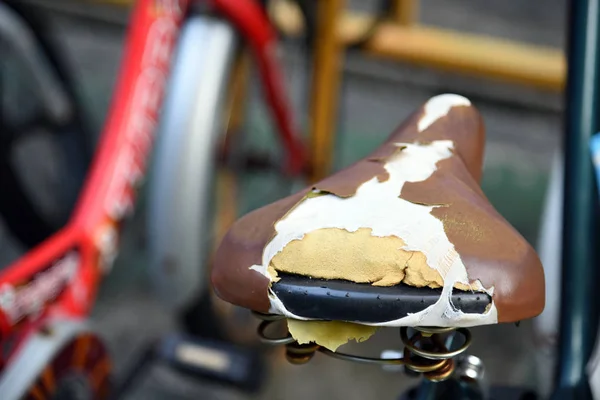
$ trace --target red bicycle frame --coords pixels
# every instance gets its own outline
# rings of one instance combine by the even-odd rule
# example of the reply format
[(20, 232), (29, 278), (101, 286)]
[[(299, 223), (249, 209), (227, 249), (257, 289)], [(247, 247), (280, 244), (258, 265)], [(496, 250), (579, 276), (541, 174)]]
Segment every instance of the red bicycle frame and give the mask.
[[(146, 164), (153, 144), (155, 131), (177, 37), (189, 6), (189, 0), (140, 0), (135, 6), (125, 46), (124, 58), (109, 114), (93, 164), (74, 213), (68, 225), (0, 273), (0, 343), (16, 335), (19, 343), (52, 316), (86, 318), (93, 304), (102, 275), (108, 271), (117, 253), (120, 222), (133, 210), (137, 186), (145, 174)], [(276, 35), (261, 7), (252, 0), (212, 0), (214, 7), (238, 29), (253, 51), (266, 88), (267, 98), (288, 156), (287, 171), (299, 174), (304, 164), (304, 154), (299, 138), (295, 133), (279, 73), (280, 68), (275, 56)], [(18, 345), (5, 362), (17, 353)], [(198, 43), (200, 52), (203, 43)]]

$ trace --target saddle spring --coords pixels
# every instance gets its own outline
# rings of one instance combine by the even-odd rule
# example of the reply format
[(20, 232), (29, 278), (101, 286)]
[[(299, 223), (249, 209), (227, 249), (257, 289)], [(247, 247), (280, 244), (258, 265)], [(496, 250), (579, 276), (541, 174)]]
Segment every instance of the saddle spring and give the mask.
[[(455, 364), (453, 358), (465, 352), (471, 343), (471, 335), (469, 330), (465, 328), (452, 328), (426, 327), (410, 328), (414, 330), (409, 337), (409, 328), (404, 327), (400, 328), (400, 337), (404, 345), (403, 357), (393, 359), (373, 358), (341, 353), (332, 351), (313, 343), (305, 344), (299, 344), (288, 332), (286, 336), (276, 338), (270, 336), (266, 333), (274, 324), (286, 318), (284, 316), (252, 312), (256, 317), (262, 320), (257, 331), (262, 343), (275, 346), (283, 344), (286, 348), (286, 359), (293, 364), (304, 364), (311, 360), (317, 351), (331, 357), (343, 360), (364, 363), (383, 365), (403, 365), (410, 371), (423, 374), (426, 379), (434, 382), (446, 380), (451, 376), (455, 368)], [(462, 342), (456, 349), (450, 350), (458, 332), (462, 338)]]

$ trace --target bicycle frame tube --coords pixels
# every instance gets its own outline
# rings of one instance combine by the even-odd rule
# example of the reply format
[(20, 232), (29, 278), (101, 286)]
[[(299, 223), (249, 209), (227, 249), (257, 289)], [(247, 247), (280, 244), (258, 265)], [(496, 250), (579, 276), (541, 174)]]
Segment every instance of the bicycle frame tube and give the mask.
[(19, 328), (26, 328), (52, 315), (85, 316), (91, 307), (101, 275), (106, 271), (116, 253), (119, 221), (132, 209), (135, 187), (144, 174), (145, 165), (152, 143), (152, 137), (163, 95), (164, 86), (175, 41), (188, 4), (188, 0), (140, 0), (134, 10), (125, 48), (125, 55), (109, 115), (95, 160), (72, 219), (66, 227), (0, 273), (0, 337), (4, 338)]
[(598, 114), (600, 102), (600, 69), (600, 53), (598, 49), (600, 42), (600, 1), (595, 0), (570, 1), (569, 52), (569, 63), (566, 99), (566, 114), (564, 143), (565, 165), (565, 176), (562, 271), (562, 285), (558, 374), (556, 398), (571, 398), (584, 399), (590, 396), (585, 373), (585, 366), (591, 354), (597, 327), (597, 310), (594, 293), (597, 282), (596, 245), (597, 199), (593, 169), (589, 150), (590, 138), (600, 127), (600, 120)]
[[(190, 0), (139, 0), (134, 8), (125, 46), (123, 61), (109, 114), (91, 170), (73, 215), (66, 227), (8, 267), (0, 273), (0, 342), (15, 332), (23, 339), (43, 321), (52, 316), (85, 317), (93, 303), (101, 276), (108, 271), (117, 253), (120, 222), (133, 208), (137, 186), (145, 173), (146, 163), (153, 144), (153, 137), (174, 47), (182, 22), (189, 6)], [(293, 173), (301, 170), (304, 162), (302, 148), (293, 127), (279, 72), (280, 68), (274, 54), (276, 36), (265, 14), (254, 0), (212, 0), (212, 5), (234, 24), (250, 44), (258, 63), (277, 127), (288, 155), (288, 171)], [(11, 354), (18, 353), (18, 346)]]
[(276, 54), (277, 34), (257, 1), (249, 0), (213, 0), (216, 8), (230, 20), (236, 27), (250, 46), (254, 54), (266, 94), (273, 116), (276, 127), (286, 151), (287, 158), (286, 171), (292, 175), (298, 175), (303, 172), (305, 165), (305, 150), (294, 127), (287, 99), (283, 90), (284, 86), (283, 78), (280, 74), (281, 68), (277, 60)]

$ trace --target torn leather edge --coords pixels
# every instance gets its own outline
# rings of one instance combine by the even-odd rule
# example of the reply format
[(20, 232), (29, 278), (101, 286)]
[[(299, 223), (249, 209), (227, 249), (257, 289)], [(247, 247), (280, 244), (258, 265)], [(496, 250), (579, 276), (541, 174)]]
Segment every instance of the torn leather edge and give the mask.
[[(451, 250), (446, 252), (443, 257), (445, 265), (449, 264), (448, 271), (440, 271), (440, 266), (432, 266), (430, 262), (430, 254), (422, 249), (411, 247), (408, 243), (403, 249), (407, 251), (420, 251), (427, 257), (427, 266), (438, 271), (442, 277), (444, 284), (442, 288), (442, 293), (436, 303), (419, 312), (394, 320), (376, 323), (370, 323), (359, 321), (346, 321), (366, 325), (387, 327), (416, 326), (465, 327), (498, 323), (497, 312), (493, 297), (493, 287), (486, 289), (478, 280), (469, 281), (466, 269), (454, 247), (447, 237), (441, 221), (431, 214), (431, 210), (441, 205), (427, 205), (415, 204), (396, 196), (399, 200), (429, 209), (427, 213), (441, 225), (443, 238), (451, 245)], [(383, 182), (379, 181), (376, 176), (360, 185), (357, 189), (358, 194), (361, 187), (370, 183), (377, 185), (389, 185), (398, 184), (397, 193), (399, 194), (403, 185), (407, 182), (417, 182), (427, 180), (437, 169), (437, 163), (442, 160), (454, 156), (454, 143), (449, 140), (438, 140), (426, 144), (416, 143), (395, 143), (401, 150), (386, 160), (385, 166), (391, 178)], [(277, 225), (288, 218), (301, 204), (305, 204), (308, 200), (321, 198), (325, 195), (331, 195), (342, 200), (354, 197), (342, 197), (328, 191), (322, 191), (315, 187), (296, 204), (280, 219), (274, 225), (275, 233), (263, 251), (263, 265), (254, 265), (249, 268), (263, 274), (269, 281), (268, 295), (270, 302), (270, 312), (301, 320), (312, 320), (291, 313), (271, 289), (273, 278), (268, 270), (272, 258), (293, 240), (301, 240), (305, 234), (318, 229), (330, 228), (330, 226), (324, 226), (306, 231), (301, 234), (288, 234), (279, 245), (279, 249), (269, 256), (268, 252), (280, 233), (277, 229)], [(446, 150), (446, 154), (438, 156), (430, 167), (431, 172), (421, 180), (393, 180), (394, 172), (392, 167), (394, 163), (400, 163), (406, 148), (420, 151), (429, 147)], [(455, 308), (451, 301), (452, 292), (456, 283), (460, 283), (474, 287), (474, 290), (487, 293), (491, 298), (490, 306), (485, 313), (465, 313)], [(357, 228), (371, 228), (373, 236), (391, 236), (373, 234), (375, 226), (358, 226)], [(357, 230), (350, 230), (346, 227), (332, 226), (333, 228), (344, 229), (350, 232)], [(396, 235), (407, 243), (402, 234)]]

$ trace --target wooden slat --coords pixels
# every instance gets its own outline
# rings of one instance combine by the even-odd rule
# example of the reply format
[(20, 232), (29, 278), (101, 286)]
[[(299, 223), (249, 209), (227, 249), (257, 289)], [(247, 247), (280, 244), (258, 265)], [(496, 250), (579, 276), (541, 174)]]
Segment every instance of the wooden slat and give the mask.
[[(566, 71), (566, 62), (563, 51), (557, 48), (539, 46), (482, 35), (463, 33), (456, 31), (420, 25), (404, 26), (391, 22), (382, 24), (365, 48), (366, 54), (436, 69), (554, 91), (561, 91), (564, 86)], [(341, 43), (346, 44), (354, 42), (368, 30), (373, 20), (371, 16), (362, 13), (346, 12), (340, 19), (338, 27), (338, 38)], [(271, 10), (273, 18), (284, 33), (291, 36), (299, 35), (303, 29), (302, 19), (297, 10), (290, 6), (277, 2)]]

